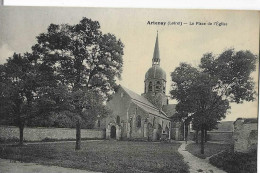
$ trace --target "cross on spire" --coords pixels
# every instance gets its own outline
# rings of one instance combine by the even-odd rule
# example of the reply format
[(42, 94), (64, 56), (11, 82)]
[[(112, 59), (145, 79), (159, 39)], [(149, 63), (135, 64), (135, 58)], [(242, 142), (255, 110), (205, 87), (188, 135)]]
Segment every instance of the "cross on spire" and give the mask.
[(158, 33), (158, 29), (157, 31), (157, 35), (155, 44), (153, 57), (152, 61), (152, 65), (160, 65), (160, 61), (159, 48)]

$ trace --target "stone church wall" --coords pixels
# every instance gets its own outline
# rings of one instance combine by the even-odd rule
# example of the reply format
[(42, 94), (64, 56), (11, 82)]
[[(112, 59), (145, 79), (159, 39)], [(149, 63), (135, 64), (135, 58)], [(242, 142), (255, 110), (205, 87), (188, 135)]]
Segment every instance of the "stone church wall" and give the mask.
[(131, 99), (121, 88), (119, 91), (114, 94), (112, 99), (107, 103), (107, 105), (112, 111), (113, 109), (113, 113), (106, 118), (107, 123), (117, 123), (116, 120), (117, 116), (121, 117), (120, 118), (120, 122), (127, 122), (127, 111), (130, 109), (131, 105)]
[[(131, 110), (130, 109), (129, 113), (132, 119), (131, 130), (131, 138), (138, 139), (144, 139), (146, 135), (144, 133), (145, 129), (144, 131), (145, 122), (146, 120), (149, 116), (146, 112), (139, 108), (135, 106), (133, 106)], [(141, 118), (141, 126), (139, 127), (137, 127), (137, 117), (140, 116)]]
[[(114, 94), (112, 99), (107, 103), (107, 106), (112, 110), (113, 110), (112, 114), (107, 117), (106, 117), (105, 121), (106, 127), (106, 138), (109, 139), (110, 137), (110, 131), (112, 126), (115, 126), (117, 130), (117, 139), (127, 138), (127, 127), (128, 123), (127, 116), (127, 111), (130, 109), (131, 105), (131, 99), (120, 87), (119, 91)], [(121, 121), (118, 124), (117, 120)], [(120, 134), (119, 135), (119, 130), (122, 133)]]
[[(76, 135), (76, 129), (64, 128), (46, 128), (42, 127), (34, 128), (30, 128), (26, 127), (24, 130), (24, 140), (29, 141), (40, 141), (48, 139), (62, 140), (69, 139), (75, 139)], [(10, 126), (0, 126), (0, 139), (2, 140), (6, 140), (19, 139), (19, 129), (18, 127)], [(104, 139), (105, 137), (105, 132), (104, 130), (90, 129), (81, 129), (81, 136), (82, 138), (91, 139)]]
[[(184, 132), (183, 129), (184, 131), (183, 127), (183, 123), (179, 121), (174, 121), (173, 123), (172, 121), (171, 135), (171, 139), (173, 139), (179, 141), (180, 141), (184, 140), (184, 136), (183, 135)], [(188, 136), (190, 136), (189, 134)]]
[[(162, 132), (166, 129), (166, 124), (169, 132), (170, 126), (170, 121), (150, 114), (139, 105), (134, 102), (128, 95), (124, 90), (120, 88), (113, 96), (113, 98), (106, 104), (113, 112), (106, 119), (106, 138), (108, 139), (113, 138), (119, 140), (123, 139), (138, 140), (155, 140), (156, 136), (160, 136)], [(142, 126), (138, 127), (138, 119), (139, 115), (141, 119), (141, 125)], [(159, 123), (162, 129), (158, 130)], [(155, 118), (156, 121), (154, 121), (154, 116)]]

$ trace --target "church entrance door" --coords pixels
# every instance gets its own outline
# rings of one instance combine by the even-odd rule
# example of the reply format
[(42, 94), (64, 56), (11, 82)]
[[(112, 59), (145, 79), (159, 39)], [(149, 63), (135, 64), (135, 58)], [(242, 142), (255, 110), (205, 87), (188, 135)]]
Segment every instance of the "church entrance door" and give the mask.
[(160, 140), (161, 138), (162, 131), (162, 127), (159, 123), (158, 125), (157, 134), (157, 140)]
[(169, 129), (166, 125), (165, 131), (167, 139), (169, 138)]
[(110, 138), (115, 139), (116, 137), (116, 127), (115, 126), (111, 126), (111, 131)]
[(151, 141), (153, 138), (153, 129), (154, 131), (152, 124), (150, 123), (148, 123), (148, 141)]

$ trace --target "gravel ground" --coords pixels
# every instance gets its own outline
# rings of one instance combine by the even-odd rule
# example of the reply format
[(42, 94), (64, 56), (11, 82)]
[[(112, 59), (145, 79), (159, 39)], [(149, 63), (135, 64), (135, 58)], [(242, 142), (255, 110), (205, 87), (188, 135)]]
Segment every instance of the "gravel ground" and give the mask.
[(220, 169), (215, 167), (209, 163), (207, 159), (201, 159), (193, 155), (186, 150), (186, 146), (190, 143), (187, 144), (184, 142), (181, 143), (183, 144), (179, 147), (178, 152), (183, 155), (184, 159), (185, 162), (189, 165), (190, 169), (189, 168), (190, 173), (226, 173), (225, 171), (221, 170)]

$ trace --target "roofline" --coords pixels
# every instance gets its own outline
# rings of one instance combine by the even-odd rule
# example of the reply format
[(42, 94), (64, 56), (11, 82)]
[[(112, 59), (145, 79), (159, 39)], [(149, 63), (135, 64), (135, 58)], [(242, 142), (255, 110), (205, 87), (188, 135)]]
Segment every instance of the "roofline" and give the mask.
[[(157, 112), (163, 116), (159, 116), (155, 114), (148, 112), (138, 105), (139, 104), (133, 103), (135, 104), (141, 109), (149, 114), (151, 114), (157, 117), (171, 121), (171, 119), (165, 115), (161, 113), (158, 109), (154, 109), (155, 111), (159, 111)], [(133, 99), (131, 100), (135, 100), (135, 101), (137, 100)], [(145, 104), (144, 104), (145, 106), (147, 105)], [(142, 103), (141, 101), (140, 103)]]
[(138, 100), (131, 98), (131, 99), (143, 104), (143, 105), (147, 105), (146, 106), (151, 108), (157, 111), (159, 111), (159, 109), (155, 107), (151, 107), (151, 106), (144, 103)]
[[(150, 104), (154, 106), (151, 106), (145, 103), (140, 101), (133, 98), (125, 91), (123, 86), (119, 84), (119, 85), (129, 97), (130, 99), (134, 101), (142, 104), (142, 105), (152, 109), (155, 111), (158, 111), (159, 114), (162, 114), (162, 117), (159, 116), (149, 112), (148, 113), (153, 115), (167, 120), (171, 120), (167, 115), (166, 117), (166, 113), (162, 112), (164, 113), (160, 112), (160, 110), (151, 103)], [(137, 105), (139, 107), (143, 110), (141, 107)], [(144, 110), (146, 113), (147, 111)], [(135, 94), (139, 95), (136, 93), (135, 93)], [(149, 102), (148, 99), (147, 101)]]
[(148, 79), (157, 79), (164, 80), (166, 82), (168, 81), (161, 78), (146, 78), (144, 81), (144, 82)]
[[(134, 92), (134, 91), (132, 91), (120, 85), (120, 87), (124, 90), (125, 93), (130, 97), (130, 99), (137, 101), (144, 104), (145, 105), (149, 106), (150, 107), (157, 109), (152, 103), (149, 102), (145, 97), (144, 99), (146, 99), (151, 105), (153, 105), (153, 107), (145, 103), (135, 99), (131, 97), (127, 91), (125, 91), (125, 89), (126, 89), (138, 95), (138, 96), (140, 96), (140, 97), (144, 97)], [(124, 89), (125, 88), (125, 89)]]

